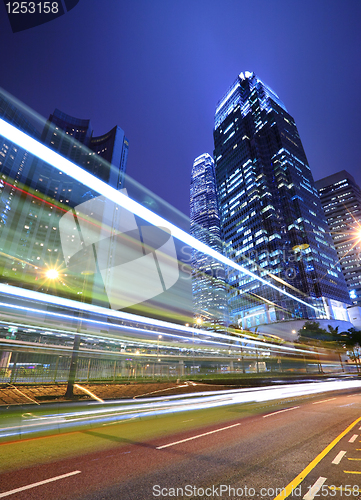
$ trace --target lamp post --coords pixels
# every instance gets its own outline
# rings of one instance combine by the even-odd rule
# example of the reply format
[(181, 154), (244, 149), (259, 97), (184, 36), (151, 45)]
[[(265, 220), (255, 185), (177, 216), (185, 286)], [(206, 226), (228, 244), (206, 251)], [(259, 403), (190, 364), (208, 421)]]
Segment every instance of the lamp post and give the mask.
[(159, 342), (162, 337), (162, 335), (158, 335), (157, 346), (157, 355), (159, 358)]
[[(193, 354), (193, 373), (195, 370), (195, 358), (194, 343), (195, 339), (194, 338), (194, 329), (192, 329), (192, 334), (193, 350), (192, 348)], [(200, 329), (203, 323), (203, 319), (201, 317), (197, 317), (195, 322), (198, 328)]]
[[(55, 282), (55, 280), (60, 280), (61, 276), (61, 275), (58, 269), (54, 268), (48, 268), (45, 272), (45, 277), (47, 281), (50, 281)], [(56, 362), (54, 373), (54, 383), (56, 382), (57, 372), (58, 371), (59, 359), (63, 356), (58, 356)]]
[[(79, 314), (76, 333), (74, 337), (74, 341), (71, 360), (69, 373), (67, 387), (65, 397), (71, 399), (74, 397), (74, 393), (73, 393), (78, 361), (79, 351), (81, 339), (80, 335), (81, 331), (83, 314), (83, 310), (81, 307)], [(85, 271), (81, 273), (84, 277), (82, 290), (81, 295), (81, 304), (85, 303), (85, 298), (86, 290), (88, 282), (88, 276), (94, 274), (93, 271)]]

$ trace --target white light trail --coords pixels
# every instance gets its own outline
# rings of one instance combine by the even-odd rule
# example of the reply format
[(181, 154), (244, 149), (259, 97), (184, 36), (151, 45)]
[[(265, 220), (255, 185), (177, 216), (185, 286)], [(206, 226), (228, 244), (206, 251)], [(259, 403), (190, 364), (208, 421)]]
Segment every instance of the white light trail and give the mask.
[[(263, 388), (240, 389), (206, 392), (172, 396), (161, 398), (156, 397), (144, 399), (141, 404), (138, 400), (109, 401), (102, 404), (93, 402), (78, 406), (74, 412), (64, 404), (62, 413), (57, 409), (47, 407), (48, 414), (43, 414), (43, 406), (40, 410), (36, 408), (32, 409), (31, 418), (23, 418), (18, 425), (14, 425), (14, 421), (10, 416), (8, 425), (6, 425), (6, 417), (2, 418), (2, 426), (0, 430), (0, 440), (7, 441), (21, 437), (28, 437), (44, 431), (50, 431), (57, 433), (64, 429), (76, 430), (84, 426), (94, 426), (105, 425), (131, 419), (171, 414), (188, 411), (203, 410), (217, 407), (278, 400), (333, 391), (337, 391), (361, 388), (361, 380), (341, 380), (337, 381), (294, 384), (286, 384), (282, 386), (270, 386)], [(41, 411), (40, 415), (36, 416), (36, 411)]]
[[(82, 303), (68, 299), (5, 284), (0, 284), (0, 293), (13, 296), (64, 307), (69, 309), (82, 310), (93, 314), (139, 323), (184, 333), (188, 333), (192, 335), (188, 337), (162, 332), (162, 335), (176, 338), (188, 341), (193, 339), (193, 335), (197, 335), (194, 339), (195, 343), (206, 343), (226, 346), (228, 349), (239, 349), (239, 347), (228, 343), (217, 342), (200, 338), (200, 334), (217, 339), (230, 340), (229, 336), (222, 334), (184, 326), (173, 323), (119, 311), (112, 310), (86, 303)], [(291, 347), (254, 340), (241, 339), (242, 341), (263, 348), (271, 348), (274, 350), (289, 351), (309, 354), (314, 352), (309, 350), (295, 349)], [(69, 319), (73, 321), (75, 318), (62, 313), (40, 310), (33, 308), (11, 304), (4, 303), (0, 303), (0, 306), (4, 306), (13, 309)], [(83, 318), (83, 322), (98, 324), (104, 324), (108, 327), (112, 326), (123, 329), (132, 328), (125, 325), (116, 325), (90, 319)], [(142, 330), (150, 335), (158, 335), (159, 332), (153, 332), (149, 330)]]
[(0, 119), (0, 135), (15, 143), (35, 156), (68, 175), (86, 186), (148, 222), (156, 226), (166, 226), (172, 231), (172, 236), (203, 253), (236, 270), (247, 275), (263, 284), (276, 290), (280, 293), (300, 303), (317, 311), (322, 312), (318, 308), (283, 290), (229, 259), (158, 215), (154, 213), (115, 189), (62, 156), (2, 119)]

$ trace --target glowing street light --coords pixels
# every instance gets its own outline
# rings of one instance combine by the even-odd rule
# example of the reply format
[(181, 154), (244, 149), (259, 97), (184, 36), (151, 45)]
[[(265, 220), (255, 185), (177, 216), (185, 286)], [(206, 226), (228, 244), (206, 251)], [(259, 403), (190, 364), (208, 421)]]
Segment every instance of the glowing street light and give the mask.
[(46, 277), (51, 280), (54, 280), (59, 278), (59, 273), (57, 269), (51, 269), (51, 268), (47, 270), (45, 274)]

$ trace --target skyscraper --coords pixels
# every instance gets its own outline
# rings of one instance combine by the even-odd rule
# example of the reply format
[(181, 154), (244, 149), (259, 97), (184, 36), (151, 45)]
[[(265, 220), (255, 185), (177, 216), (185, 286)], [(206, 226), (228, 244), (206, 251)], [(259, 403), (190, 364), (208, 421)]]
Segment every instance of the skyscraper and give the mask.
[(287, 319), (328, 318), (348, 320), (346, 305), (349, 301), (347, 289), (323, 213), (322, 208), (295, 122), (276, 93), (253, 73), (245, 72), (240, 75), (219, 102), (215, 112), (214, 151), (217, 189), (218, 193), (222, 236), (228, 256), (264, 279), (306, 302), (309, 307), (240, 272), (230, 272), (228, 282), (231, 287), (228, 297), (230, 315), (233, 322), (237, 321), (245, 328)]
[[(33, 265), (24, 261), (25, 242), (30, 229), (29, 223), (32, 219), (32, 212), (28, 207), (24, 210), (26, 195), (23, 188), (28, 182), (32, 163), (35, 158), (25, 150), (1, 136), (0, 137), (0, 278), (1, 282), (17, 281), (24, 272), (32, 272)], [(41, 135), (38, 130), (16, 106), (6, 94), (0, 93), (0, 118), (15, 126), (20, 130), (39, 140)], [(26, 223), (24, 219), (26, 213), (27, 215)]]
[[(16, 205), (16, 211), (7, 212), (6, 225), (1, 229), (0, 250), (7, 255), (1, 270), (2, 280), (23, 286), (45, 291), (50, 284), (43, 280), (48, 269), (65, 269), (65, 262), (62, 252), (59, 231), (59, 220), (68, 210), (98, 195), (83, 187), (84, 185), (54, 168), (24, 151), (19, 158), (12, 153), (0, 167), (3, 180), (11, 162), (11, 178), (6, 179), (12, 194), (4, 208)], [(102, 137), (93, 137), (93, 132), (89, 120), (76, 119), (56, 109), (45, 125), (40, 140), (81, 167), (117, 189), (123, 187), (128, 150), (128, 141), (120, 127), (115, 127)], [(23, 116), (5, 97), (2, 109), (6, 120), (39, 139), (41, 135), (34, 131)], [(56, 292), (77, 295), (79, 291), (76, 279), (73, 288), (68, 286)], [(99, 295), (102, 302), (105, 295), (101, 283)]]
[[(66, 114), (57, 109), (50, 116), (44, 128), (42, 135), (42, 141), (50, 147), (81, 166), (89, 172), (115, 188), (119, 189), (124, 186), (124, 180), (129, 146), (129, 142), (121, 128), (116, 126), (104, 135), (97, 137), (93, 137), (93, 130), (89, 119), (79, 119)], [(102, 161), (98, 159), (107, 160)]]
[(321, 201), (339, 259), (346, 282), (351, 301), (354, 305), (361, 306), (361, 191), (354, 178), (347, 171), (344, 170), (319, 180), (315, 184), (320, 196)]
[[(191, 226), (190, 231), (192, 235), (210, 247), (222, 253), (222, 245), (220, 237), (220, 226), (213, 159), (209, 154), (205, 153), (194, 160), (192, 171), (190, 193), (190, 220)], [(224, 279), (225, 277), (224, 267), (218, 262), (203, 253), (193, 249), (192, 254), (192, 286), (194, 315), (196, 319), (201, 320), (204, 324), (204, 328), (214, 329), (225, 328), (227, 311)]]
[[(16, 192), (17, 184), (25, 183), (27, 179), (32, 158), (30, 154), (4, 138), (0, 136), (0, 230), (9, 225), (10, 220), (17, 209), (19, 197), (15, 196)], [(16, 107), (4, 95), (0, 93), (0, 118), (8, 122), (37, 139), (41, 136), (38, 131)]]

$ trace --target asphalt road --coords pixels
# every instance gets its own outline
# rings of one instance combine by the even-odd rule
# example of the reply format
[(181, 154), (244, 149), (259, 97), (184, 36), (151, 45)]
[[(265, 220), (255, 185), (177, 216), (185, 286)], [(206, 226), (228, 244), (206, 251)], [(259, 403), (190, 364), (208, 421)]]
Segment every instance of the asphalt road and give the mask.
[[(141, 500), (179, 498), (273, 499), (290, 498), (361, 498), (361, 394), (321, 395), (306, 403), (297, 400), (284, 402), (283, 410), (265, 406), (262, 412), (244, 417), (239, 405), (228, 409), (229, 417), (227, 421), (148, 440), (129, 439), (119, 431), (119, 424), (82, 431), (84, 438), (105, 440), (108, 445), (102, 450), (4, 473), (0, 477), (0, 498), (27, 500), (61, 500)], [(277, 494), (288, 485), (287, 496)], [(6, 445), (0, 445), (0, 454), (6, 451)], [(26, 446), (21, 446), (22, 453), (26, 453)], [(185, 421), (192, 416), (184, 414)], [(21, 491), (13, 490), (29, 487)]]

